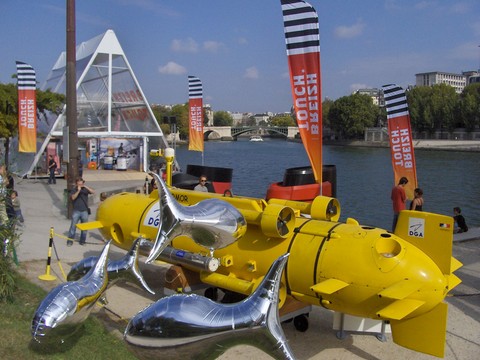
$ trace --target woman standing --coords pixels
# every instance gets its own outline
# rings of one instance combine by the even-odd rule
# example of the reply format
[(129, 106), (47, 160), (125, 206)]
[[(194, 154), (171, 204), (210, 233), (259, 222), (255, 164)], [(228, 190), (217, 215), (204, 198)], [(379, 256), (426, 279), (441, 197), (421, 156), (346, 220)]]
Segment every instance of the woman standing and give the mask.
[(410, 206), (410, 210), (421, 211), (423, 210), (424, 199), (423, 198), (423, 190), (420, 188), (416, 188), (414, 191), (414, 198), (411, 203)]

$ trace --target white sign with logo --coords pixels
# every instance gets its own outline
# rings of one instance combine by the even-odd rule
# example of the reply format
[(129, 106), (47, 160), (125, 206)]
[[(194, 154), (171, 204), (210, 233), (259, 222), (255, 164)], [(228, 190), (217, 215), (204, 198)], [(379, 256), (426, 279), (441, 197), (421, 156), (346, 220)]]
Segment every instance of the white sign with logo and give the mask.
[(420, 238), (424, 238), (425, 226), (425, 219), (421, 218), (417, 218), (411, 217), (410, 219), (409, 217), (408, 235), (414, 237)]

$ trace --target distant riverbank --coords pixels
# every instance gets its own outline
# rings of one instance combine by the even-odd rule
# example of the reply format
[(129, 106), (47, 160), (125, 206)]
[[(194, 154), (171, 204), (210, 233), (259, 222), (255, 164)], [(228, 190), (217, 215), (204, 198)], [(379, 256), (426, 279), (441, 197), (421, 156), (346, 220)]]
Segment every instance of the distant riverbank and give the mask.
[[(480, 152), (480, 141), (476, 140), (413, 140), (414, 149), (437, 150), (460, 151), (476, 152)], [(373, 147), (389, 147), (389, 143), (385, 141), (383, 142), (358, 141), (324, 141), (324, 145), (341, 146)]]
[[(435, 150), (457, 151), (472, 152), (480, 152), (480, 140), (417, 140), (413, 140), (414, 149)], [(371, 147), (388, 148), (390, 144), (386, 141), (380, 142), (376, 142), (360, 140), (324, 140), (322, 145), (339, 146), (366, 147)], [(188, 141), (184, 140), (177, 140), (176, 145), (184, 144), (188, 144)], [(287, 139), (287, 141), (296, 142), (301, 142), (301, 139)], [(207, 140), (210, 141), (233, 141), (231, 140)]]

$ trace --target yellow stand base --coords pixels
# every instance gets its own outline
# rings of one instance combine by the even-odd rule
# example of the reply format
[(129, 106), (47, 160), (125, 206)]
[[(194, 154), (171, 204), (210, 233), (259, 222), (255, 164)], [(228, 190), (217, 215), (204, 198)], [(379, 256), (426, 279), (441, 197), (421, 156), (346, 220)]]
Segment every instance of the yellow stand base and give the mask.
[(49, 281), (53, 281), (57, 279), (57, 277), (53, 275), (47, 274), (48, 273), (41, 275), (40, 275), (37, 277), (41, 280)]

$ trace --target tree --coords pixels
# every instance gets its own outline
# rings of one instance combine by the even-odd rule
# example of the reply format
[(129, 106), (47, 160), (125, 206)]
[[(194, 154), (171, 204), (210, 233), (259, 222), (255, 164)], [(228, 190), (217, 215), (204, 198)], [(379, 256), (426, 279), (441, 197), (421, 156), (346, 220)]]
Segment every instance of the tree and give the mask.
[(411, 120), (411, 127), (417, 131), (422, 132), (426, 131), (431, 134), (435, 131), (434, 126), (432, 113), (431, 108), (431, 102), (432, 88), (429, 86), (420, 86), (412, 89), (407, 92), (407, 100), (409, 108), (409, 112)]
[(214, 126), (232, 126), (233, 122), (233, 118), (229, 112), (225, 111), (217, 111), (214, 113), (213, 120)]
[(189, 134), (189, 107), (188, 103), (183, 104), (173, 105), (171, 112), (171, 116), (173, 116), (176, 118), (177, 128), (179, 135), (181, 139), (187, 139)]
[(293, 118), (290, 114), (280, 114), (282, 115), (277, 115), (271, 118), (270, 121), (271, 126), (284, 127), (292, 126), (296, 126), (295, 122)]
[(171, 130), (170, 126), (166, 120), (165, 122), (165, 118), (169, 119), (170, 113), (170, 109), (165, 106), (161, 105), (152, 105), (151, 108), (157, 122), (159, 124), (163, 134), (167, 135), (170, 134)]
[(475, 128), (480, 126), (480, 83), (476, 83), (466, 86), (460, 96), (458, 104), (458, 112), (459, 122), (457, 123), (457, 127), (464, 127), (468, 131), (473, 131)]
[(453, 131), (455, 127), (455, 120), (454, 116), (458, 101), (458, 95), (453, 87), (445, 84), (440, 84), (432, 86), (432, 96), (431, 103), (435, 129), (440, 129), (442, 132), (444, 128), (448, 131)]
[(327, 98), (327, 99), (324, 100), (322, 104), (322, 126), (325, 127), (331, 127), (329, 120), (329, 112), (334, 102), (333, 100)]
[(340, 98), (333, 103), (328, 114), (328, 120), (338, 137), (342, 139), (356, 139), (363, 138), (365, 129), (374, 125), (380, 113), (378, 106), (374, 105), (370, 96), (363, 94), (354, 94)]

